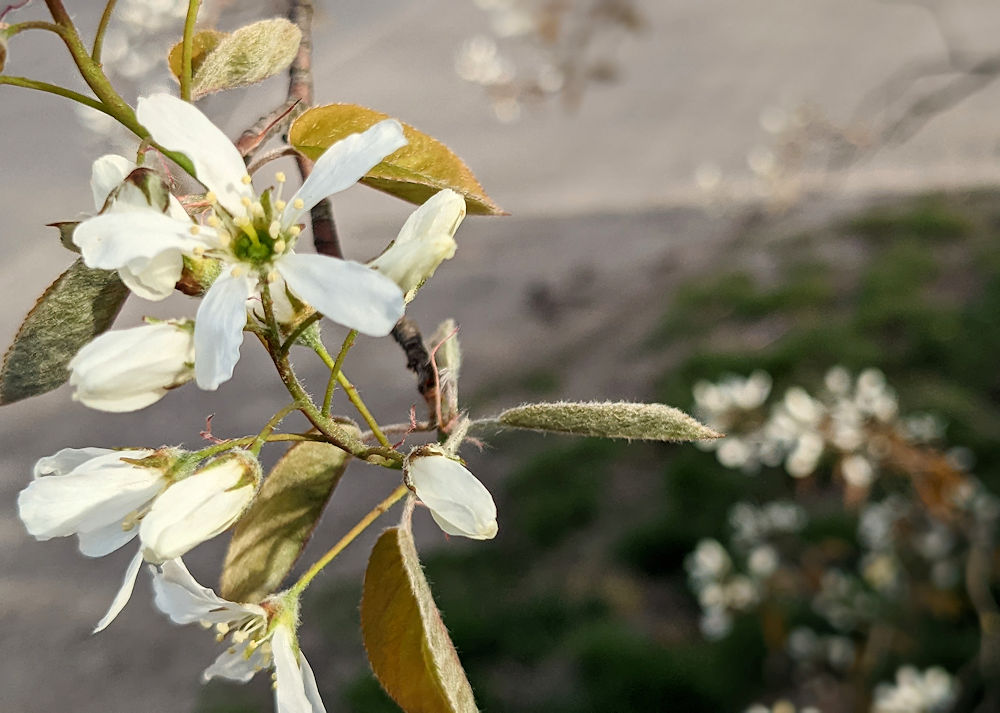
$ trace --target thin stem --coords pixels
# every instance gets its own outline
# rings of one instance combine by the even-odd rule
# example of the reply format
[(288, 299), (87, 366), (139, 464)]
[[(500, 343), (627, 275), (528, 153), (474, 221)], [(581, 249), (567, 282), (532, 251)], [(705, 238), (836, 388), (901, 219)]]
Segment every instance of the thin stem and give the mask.
[(280, 410), (268, 421), (248, 449), (254, 456), (258, 456), (263, 445), (274, 429), (287, 415), (298, 408), (298, 403), (293, 401), (289, 404)]
[(193, 41), (195, 25), (199, 9), (201, 4), (201, 0), (189, 0), (187, 13), (185, 21), (182, 44), (182, 64), (180, 78), (180, 94), (182, 99), (191, 102), (192, 61), (193, 53)]
[(101, 63), (101, 55), (103, 47), (104, 36), (111, 19), (117, 0), (108, 0), (105, 7), (95, 34), (91, 56), (94, 62)]
[(318, 312), (314, 313), (301, 322), (286, 339), (279, 349), (279, 354), (286, 354), (300, 336), (311, 326), (322, 318), (322, 314)]
[(356, 389), (341, 370), (337, 374), (337, 380), (345, 390), (351, 402), (365, 421), (380, 444), (385, 447), (392, 448), (391, 444), (380, 428), (379, 424), (369, 411)]
[(52, 32), (60, 36), (60, 38), (65, 38), (65, 30), (59, 25), (44, 21), (26, 21), (8, 26), (4, 31), (7, 39), (21, 32), (28, 30), (43, 30)]
[(330, 378), (328, 382), (322, 408), (324, 414), (329, 414), (331, 410), (333, 397), (337, 382), (337, 378), (340, 373), (348, 352), (353, 345), (358, 334), (357, 330), (351, 330), (345, 339), (331, 369)]
[[(203, 460), (219, 453), (238, 448), (250, 446), (258, 440), (259, 436), (247, 436), (228, 440), (191, 453), (199, 460)], [(289, 433), (285, 434), (271, 434), (266, 436), (264, 440), (269, 443), (276, 442), (328, 442), (327, 438), (319, 434), (310, 434)]]
[(61, 96), (97, 110), (116, 118), (114, 113), (109, 110), (104, 104), (97, 100), (77, 92), (60, 86), (22, 77), (0, 75), (0, 85), (8, 85), (37, 90)]
[(306, 589), (317, 574), (337, 556), (373, 522), (409, 492), (408, 488), (401, 484), (384, 500), (377, 505), (367, 514), (345, 535), (326, 553), (305, 572), (290, 590), (290, 594), (298, 596)]

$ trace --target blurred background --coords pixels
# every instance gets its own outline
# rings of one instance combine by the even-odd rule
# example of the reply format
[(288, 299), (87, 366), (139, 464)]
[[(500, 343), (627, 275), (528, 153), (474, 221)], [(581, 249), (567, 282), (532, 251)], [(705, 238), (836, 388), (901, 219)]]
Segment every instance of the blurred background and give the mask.
[[(442, 140), (464, 159), (509, 218), (468, 218), (457, 235), (460, 248), (407, 310), (427, 335), (446, 317), (458, 320), (463, 353), (463, 406), (480, 418), (526, 400), (655, 399), (690, 411), (730, 434), (710, 449), (501, 433), (463, 454), (499, 502), (501, 534), (491, 542), (447, 541), (420, 511), (416, 523), (428, 577), (483, 710), (564, 713), (591, 711), (915, 712), (1000, 710), (995, 530), (1000, 469), (1000, 249), (1000, 172), (999, 7), (986, 0), (698, 0), (317, 0), (313, 39), (317, 103), (351, 101), (391, 114)], [(212, 637), (173, 626), (153, 609), (144, 577), (124, 614), (98, 638), (88, 634), (113, 597), (131, 552), (86, 561), (70, 540), (35, 543), (17, 520), (16, 499), (36, 459), (65, 447), (198, 443), (207, 416), (217, 436), (242, 436), (285, 403), (262, 357), (248, 343), (234, 379), (212, 395), (187, 386), (137, 415), (100, 415), (72, 402), (67, 388), (3, 410), (0, 492), (0, 709), (21, 713), (124, 710), (254, 713), (273, 709), (266, 676), (247, 686), (197, 683), (216, 651)], [(2, 86), (0, 100), (5, 305), (0, 326), (8, 343), (39, 293), (72, 261), (48, 224), (90, 212), (89, 163), (105, 151), (134, 152), (127, 136), (56, 98)], [(396, 711), (370, 675), (357, 631), (361, 576), (376, 527), (317, 580), (304, 602), (303, 643), (331, 711)], [(163, 57), (180, 35), (185, 3), (174, 0), (122, 0), (106, 41), (105, 66), (128, 98), (172, 88)], [(344, 367), (380, 421), (401, 422), (420, 397), (395, 343), (369, 339), (359, 343)], [(346, 256), (368, 260), (392, 239), (411, 207), (362, 186), (333, 199)], [(312, 561), (392, 487), (393, 475), (354, 465), (342, 481), (303, 561)], [(233, 136), (284, 99), (285, 81), (275, 78), (257, 88), (205, 99), (200, 106)], [(75, 85), (63, 49), (49, 37), (25, 32), (10, 43), (6, 72)], [(205, 2), (204, 18), (224, 30), (284, 11), (283, 2)], [(131, 300), (116, 324), (131, 327), (143, 316), (193, 315), (194, 303), (179, 295), (157, 305)], [(186, 559), (201, 582), (213, 584), (226, 543), (204, 545)], [(84, 32), (94, 31), (100, 3), (66, 3)], [(297, 355), (306, 384), (325, 384), (322, 366)], [(5, 19), (42, 17), (37, 0)]]

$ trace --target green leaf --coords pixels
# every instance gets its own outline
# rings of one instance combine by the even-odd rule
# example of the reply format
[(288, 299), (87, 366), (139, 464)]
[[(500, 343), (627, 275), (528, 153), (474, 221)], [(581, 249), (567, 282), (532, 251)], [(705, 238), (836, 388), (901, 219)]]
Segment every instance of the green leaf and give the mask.
[(11, 403), (55, 389), (68, 379), (67, 364), (80, 348), (110, 327), (128, 295), (128, 291), (115, 272), (87, 268), (79, 258), (41, 296), (23, 322), (0, 367), (0, 405)]
[[(360, 182), (412, 203), (421, 204), (440, 190), (449, 188), (464, 195), (469, 214), (504, 215), (504, 211), (491, 200), (466, 164), (444, 144), (404, 123), (404, 134), (409, 143), (386, 158), (369, 172)], [(352, 134), (364, 131), (390, 116), (353, 104), (333, 104), (308, 109), (293, 121), (289, 131), (289, 143), (314, 161), (334, 143)]]
[[(193, 56), (192, 63), (192, 98), (197, 99), (219, 91), (252, 85), (287, 69), (295, 57), (301, 42), (301, 32), (297, 26), (284, 18), (274, 18), (250, 24), (230, 34), (202, 32), (195, 36), (203, 38), (195, 47), (198, 58), (197, 67)], [(178, 77), (180, 68), (180, 51), (176, 45), (170, 52), (171, 69)]]
[(373, 549), (365, 575), (361, 608), (362, 634), (368, 657), (375, 675), (387, 692), (406, 713), (473, 713), (477, 711), (472, 690), (434, 601), (420, 564), (411, 534), (402, 528), (390, 528), (380, 536)]
[(57, 229), (60, 234), (60, 240), (63, 246), (72, 252), (80, 253), (80, 249), (72, 240), (73, 233), (81, 221), (64, 221), (48, 224), (47, 227), (52, 227)]
[[(192, 73), (195, 74), (210, 54), (228, 34), (223, 32), (209, 29), (200, 31), (194, 34), (192, 38)], [(182, 71), (182, 64), (183, 42), (179, 42), (170, 49), (167, 59), (169, 70), (179, 82)]]
[(253, 503), (237, 524), (227, 552), (221, 578), (220, 594), (227, 600), (243, 602), (256, 602), (277, 590), (301, 554), (352, 456), (330, 444), (315, 442), (300, 442), (291, 447), (273, 468)]
[(502, 425), (531, 430), (597, 437), (663, 441), (684, 441), (713, 439), (724, 437), (678, 409), (661, 404), (623, 403), (582, 403), (561, 402), (522, 405), (502, 412), (497, 419)]

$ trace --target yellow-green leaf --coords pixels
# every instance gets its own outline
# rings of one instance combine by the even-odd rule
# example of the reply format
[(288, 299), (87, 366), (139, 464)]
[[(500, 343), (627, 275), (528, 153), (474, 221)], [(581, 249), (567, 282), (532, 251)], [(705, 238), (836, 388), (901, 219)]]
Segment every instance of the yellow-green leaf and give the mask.
[(424, 577), (411, 534), (402, 528), (390, 528), (380, 536), (372, 552), (365, 575), (361, 611), (362, 634), (367, 654), (375, 675), (386, 691), (406, 713), (473, 713), (477, 711), (472, 691)]
[[(196, 99), (218, 91), (248, 86), (268, 78), (286, 69), (295, 57), (301, 42), (301, 31), (296, 25), (283, 18), (274, 18), (253, 23), (241, 28), (230, 34), (204, 40), (206, 48), (192, 77), (192, 98)], [(214, 40), (216, 45), (208, 47)]]
[[(467, 165), (443, 143), (404, 123), (404, 134), (409, 143), (386, 158), (369, 172), (361, 182), (412, 203), (421, 204), (438, 191), (449, 188), (464, 195), (469, 214), (501, 215), (506, 213), (492, 201)], [(354, 104), (332, 104), (309, 109), (294, 120), (289, 131), (289, 142), (298, 150), (315, 160), (334, 143), (352, 134), (361, 132), (390, 116)]]
[[(211, 29), (199, 31), (192, 36), (192, 74), (196, 73), (206, 58), (228, 34), (226, 33)], [(183, 42), (177, 42), (168, 53), (168, 65), (171, 72), (179, 81), (182, 70), (182, 62)]]
[(561, 402), (522, 405), (502, 412), (497, 420), (505, 426), (534, 430), (597, 437), (663, 441), (687, 441), (721, 438), (720, 434), (678, 409), (661, 404), (588, 402), (582, 403)]
[(110, 327), (128, 295), (128, 291), (115, 272), (88, 268), (79, 258), (40, 297), (21, 325), (13, 343), (5, 354), (0, 372), (0, 404), (8, 404), (55, 389), (68, 379), (67, 365), (79, 349)]
[(236, 526), (226, 557), (221, 578), (220, 594), (231, 601), (256, 602), (278, 589), (305, 547), (333, 491), (347, 467), (351, 456), (335, 446), (318, 442), (301, 442), (291, 447), (273, 468), (252, 505)]

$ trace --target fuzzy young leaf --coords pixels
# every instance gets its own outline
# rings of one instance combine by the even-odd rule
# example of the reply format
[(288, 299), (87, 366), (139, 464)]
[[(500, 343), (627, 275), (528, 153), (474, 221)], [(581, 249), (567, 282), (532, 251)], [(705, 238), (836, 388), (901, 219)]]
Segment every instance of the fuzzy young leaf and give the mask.
[[(403, 123), (404, 134), (409, 143), (384, 159), (360, 181), (365, 184), (415, 204), (422, 204), (441, 189), (451, 188), (464, 197), (470, 214), (501, 215), (505, 212), (491, 200), (466, 164), (443, 143)], [(390, 116), (361, 106), (349, 104), (333, 104), (308, 109), (291, 124), (288, 141), (298, 150), (315, 160), (334, 143), (352, 134), (364, 131)]]
[(709, 428), (678, 409), (661, 404), (588, 402), (584, 403), (560, 402), (522, 405), (502, 412), (497, 419), (502, 425), (516, 428), (597, 437), (663, 441), (687, 441), (720, 438), (721, 434)]
[(231, 601), (257, 602), (277, 590), (301, 554), (323, 511), (351, 458), (348, 453), (329, 444), (317, 442), (302, 442), (291, 447), (273, 468), (252, 505), (237, 524), (228, 549), (221, 577), (220, 594)]
[(0, 405), (11, 403), (55, 389), (68, 379), (67, 364), (80, 348), (110, 327), (128, 295), (128, 291), (115, 272), (88, 268), (78, 259), (41, 296), (23, 322), (0, 367)]
[(390, 528), (382, 534), (373, 549), (365, 575), (361, 611), (362, 634), (369, 660), (376, 677), (388, 693), (406, 713), (473, 713), (477, 710), (471, 688), (437, 608), (419, 562), (411, 533), (401, 528)]
[(64, 247), (71, 251), (79, 253), (81, 249), (73, 243), (72, 236), (77, 226), (79, 225), (79, 221), (63, 221), (61, 222), (51, 223), (46, 227), (54, 227), (60, 232), (60, 240)]
[[(200, 31), (194, 34), (192, 38), (192, 74), (196, 73), (209, 55), (227, 35), (227, 33), (209, 29)], [(183, 42), (179, 42), (170, 49), (167, 59), (169, 70), (178, 81), (182, 72), (182, 64)]]
[[(297, 26), (282, 17), (254, 23), (241, 28), (230, 34), (217, 38), (217, 44), (206, 51), (192, 77), (192, 98), (197, 99), (219, 91), (252, 85), (285, 70), (291, 63), (298, 50), (301, 40), (301, 32)], [(205, 37), (205, 47), (215, 40)]]

